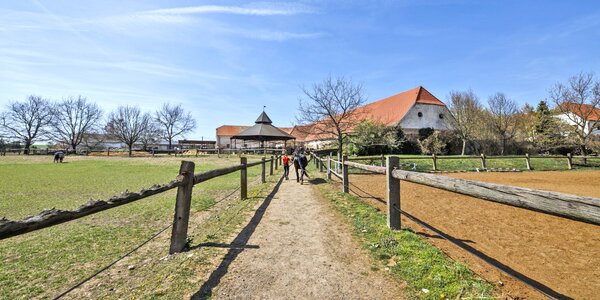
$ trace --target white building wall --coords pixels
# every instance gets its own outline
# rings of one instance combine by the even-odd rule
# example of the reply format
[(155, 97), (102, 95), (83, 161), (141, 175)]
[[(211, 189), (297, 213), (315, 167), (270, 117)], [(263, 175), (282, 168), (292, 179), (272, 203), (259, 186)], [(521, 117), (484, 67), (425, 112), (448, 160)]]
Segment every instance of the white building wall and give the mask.
[[(587, 134), (592, 130), (591, 134), (596, 135), (600, 135), (600, 130), (598, 127), (598, 122), (594, 121), (587, 121), (585, 124), (584, 133)], [(556, 116), (558, 118), (567, 124), (574, 126), (578, 126), (577, 123), (573, 122), (571, 118), (575, 119), (577, 119), (580, 124), (582, 119), (578, 116), (573, 114), (570, 114), (571, 119), (567, 114), (560, 114)]]
[[(417, 130), (423, 128), (432, 128), (435, 130), (447, 130), (452, 128), (448, 121), (452, 117), (447, 107), (438, 105), (424, 104), (417, 103), (409, 110), (400, 123), (401, 127), (406, 130)], [(419, 117), (419, 113), (421, 113), (422, 117)], [(439, 118), (441, 114), (442, 118)]]

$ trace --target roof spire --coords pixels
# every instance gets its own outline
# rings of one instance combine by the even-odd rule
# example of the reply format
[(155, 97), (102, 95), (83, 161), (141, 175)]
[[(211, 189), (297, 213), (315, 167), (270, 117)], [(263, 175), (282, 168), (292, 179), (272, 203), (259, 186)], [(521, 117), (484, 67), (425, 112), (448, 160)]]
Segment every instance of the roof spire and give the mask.
[(263, 123), (266, 124), (272, 124), (272, 123), (271, 119), (267, 116), (266, 112), (263, 111), (255, 122), (257, 124)]

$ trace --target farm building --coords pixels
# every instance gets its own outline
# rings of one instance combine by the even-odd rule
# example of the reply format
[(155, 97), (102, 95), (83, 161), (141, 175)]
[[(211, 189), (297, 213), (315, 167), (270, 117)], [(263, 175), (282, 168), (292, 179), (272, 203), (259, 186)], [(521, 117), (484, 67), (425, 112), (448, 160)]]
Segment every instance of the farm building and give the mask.
[[(435, 130), (447, 130), (451, 129), (450, 120), (452, 116), (446, 105), (423, 87), (420, 86), (413, 89), (376, 101), (358, 108), (361, 112), (361, 118), (380, 122), (388, 126), (394, 126), (399, 124), (407, 135), (417, 135), (420, 128), (432, 128)], [(315, 124), (308, 124), (310, 125), (295, 126), (290, 133), (296, 137), (296, 143), (305, 145), (310, 148), (319, 148), (333, 140), (333, 137), (320, 133)]]
[(562, 113), (557, 115), (558, 118), (569, 125), (576, 126), (582, 129), (585, 134), (600, 135), (600, 109), (599, 109), (587, 104), (565, 103), (561, 105), (563, 105), (565, 109), (569, 113)]
[[(407, 135), (416, 135), (419, 129), (426, 128), (432, 128), (436, 130), (447, 130), (451, 128), (448, 120), (452, 117), (446, 105), (423, 87), (421, 86), (365, 105), (357, 109), (362, 110), (361, 118), (381, 122), (389, 126), (401, 125)], [(296, 141), (290, 141), (291, 145), (296, 146), (303, 145), (307, 147), (317, 149), (332, 141), (333, 137), (318, 131), (315, 124), (297, 125), (291, 128), (280, 128), (286, 132), (295, 137)], [(231, 137), (238, 134), (250, 126), (224, 125), (216, 128), (217, 144), (218, 148), (233, 148), (234, 146), (231, 142)], [(242, 146), (247, 148), (259, 147), (258, 143), (249, 142)], [(242, 147), (239, 143), (236, 147)]]

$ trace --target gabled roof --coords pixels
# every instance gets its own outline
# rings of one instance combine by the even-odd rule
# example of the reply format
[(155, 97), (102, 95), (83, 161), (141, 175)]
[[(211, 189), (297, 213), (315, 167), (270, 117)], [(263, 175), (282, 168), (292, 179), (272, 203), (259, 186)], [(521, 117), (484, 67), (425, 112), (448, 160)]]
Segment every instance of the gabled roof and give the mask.
[(216, 135), (219, 136), (232, 136), (238, 134), (242, 131), (251, 127), (252, 126), (232, 125), (222, 125), (216, 129)]
[(567, 102), (560, 105), (566, 110), (573, 113), (577, 115), (582, 118), (586, 118), (587, 121), (600, 121), (600, 108), (593, 107), (592, 105), (587, 104), (583, 104), (573, 103)]
[(422, 104), (445, 106), (445, 104), (434, 96), (431, 93), (421, 86), (409, 90), (386, 98), (385, 98), (358, 108), (361, 114), (364, 114), (361, 119), (370, 119), (381, 122), (387, 125), (394, 125), (399, 123), (410, 109), (417, 103)]

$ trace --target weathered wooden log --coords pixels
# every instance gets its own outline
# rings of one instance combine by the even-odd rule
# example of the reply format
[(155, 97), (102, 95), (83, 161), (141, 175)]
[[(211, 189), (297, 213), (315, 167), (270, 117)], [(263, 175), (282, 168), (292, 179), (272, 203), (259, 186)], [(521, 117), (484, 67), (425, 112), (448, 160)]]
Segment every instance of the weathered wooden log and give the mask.
[(73, 220), (135, 201), (173, 189), (183, 184), (184, 180), (184, 176), (178, 176), (177, 179), (162, 185), (154, 185), (147, 189), (143, 189), (139, 192), (132, 192), (126, 191), (107, 200), (90, 200), (85, 204), (74, 210), (60, 210), (55, 208), (42, 211), (40, 214), (28, 217), (18, 221), (7, 220), (6, 218), (0, 219), (0, 240), (40, 229), (49, 227)]
[(348, 165), (344, 163), (347, 159), (347, 157), (345, 154), (342, 158), (342, 174), (343, 188), (343, 192), (345, 193), (349, 193), (349, 184), (348, 169)]
[(201, 173), (194, 174), (194, 184), (197, 184), (201, 182), (206, 181), (211, 179), (241, 170), (245, 166), (241, 165), (236, 165), (234, 166), (218, 169), (213, 170)]
[(333, 170), (331, 170), (331, 174), (341, 180), (343, 180), (343, 179), (342, 175), (337, 173)]
[(397, 179), (454, 192), (477, 198), (509, 205), (567, 218), (585, 222), (593, 224), (600, 225), (600, 199), (540, 190), (489, 183), (460, 179), (437, 175), (398, 170), (393, 170), (393, 177)]
[(401, 211), (400, 200), (400, 181), (393, 178), (392, 174), (394, 169), (399, 167), (399, 161), (398, 157), (387, 157), (386, 172), (387, 198), (387, 210), (388, 208), (387, 217), (387, 224), (390, 229), (399, 230), (401, 229), (401, 221), (400, 217)]
[(245, 157), (241, 157), (240, 160), (241, 165), (240, 174), (240, 187), (241, 199), (243, 200), (247, 199), (247, 158)]
[(184, 176), (184, 184), (180, 185), (177, 192), (174, 219), (172, 230), (171, 241), (169, 253), (170, 254), (181, 252), (185, 247), (187, 243), (187, 236), (192, 195), (194, 183), (194, 174), (195, 164), (190, 161), (182, 161), (179, 174), (180, 176)]
[(385, 174), (386, 170), (386, 167), (375, 166), (363, 164), (361, 164), (349, 161), (345, 161), (344, 164), (351, 167), (360, 169), (380, 174)]

